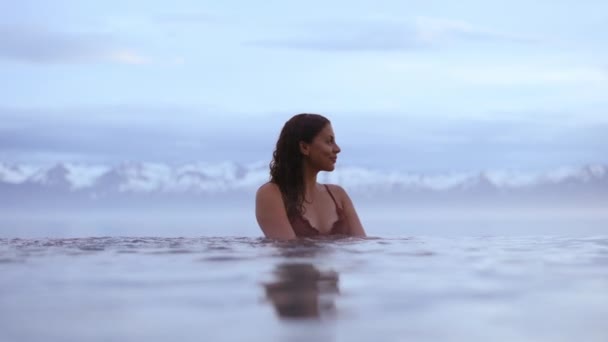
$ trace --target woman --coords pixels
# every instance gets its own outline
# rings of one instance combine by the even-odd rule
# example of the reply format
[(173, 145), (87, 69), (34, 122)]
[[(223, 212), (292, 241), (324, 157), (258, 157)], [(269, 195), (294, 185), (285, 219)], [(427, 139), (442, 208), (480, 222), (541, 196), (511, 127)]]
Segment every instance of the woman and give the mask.
[(280, 134), (270, 167), (271, 180), (259, 188), (256, 194), (256, 218), (266, 237), (276, 239), (286, 240), (298, 237), (309, 237), (323, 235), (338, 235), (365, 236), (365, 233), (351, 200), (343, 188), (337, 185), (317, 183), (317, 174), (321, 171), (333, 171), (340, 149), (336, 142), (330, 120), (318, 114), (298, 114), (286, 122)]

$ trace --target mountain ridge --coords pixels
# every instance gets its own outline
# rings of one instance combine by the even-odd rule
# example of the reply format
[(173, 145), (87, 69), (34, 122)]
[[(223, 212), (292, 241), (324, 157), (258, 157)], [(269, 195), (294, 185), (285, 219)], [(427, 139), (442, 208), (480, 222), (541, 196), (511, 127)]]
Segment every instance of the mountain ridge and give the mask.
[[(86, 192), (92, 194), (215, 194), (235, 192), (252, 192), (260, 185), (269, 180), (268, 166), (264, 163), (241, 164), (236, 162), (206, 163), (201, 162), (173, 166), (161, 163), (127, 162), (115, 165), (70, 163), (60, 162), (55, 164), (40, 166), (21, 164), (0, 163), (0, 189), (11, 187), (15, 192), (19, 189), (42, 189), (59, 193)], [(591, 193), (608, 194), (608, 165), (589, 164), (578, 167), (563, 167), (541, 172), (527, 172), (503, 170), (489, 170), (469, 172), (437, 173), (430, 174), (394, 171), (385, 171), (353, 166), (343, 166), (330, 173), (322, 172), (318, 178), (319, 182), (339, 184), (351, 191), (358, 192), (391, 193), (410, 192), (464, 192), (475, 193), (498, 192), (525, 192), (543, 190), (579, 190)]]

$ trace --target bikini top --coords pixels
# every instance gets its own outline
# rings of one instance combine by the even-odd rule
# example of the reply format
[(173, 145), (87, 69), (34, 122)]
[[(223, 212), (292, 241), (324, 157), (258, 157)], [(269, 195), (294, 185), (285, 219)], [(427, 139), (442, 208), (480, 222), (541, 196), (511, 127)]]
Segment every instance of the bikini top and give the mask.
[(313, 227), (307, 219), (301, 215), (294, 217), (290, 222), (297, 237), (307, 237), (331, 235), (346, 235), (349, 231), (343, 209), (338, 204), (334, 196), (327, 185), (325, 187), (334, 202), (338, 218), (338, 220), (334, 222), (331, 229), (327, 233), (319, 231), (317, 228)]

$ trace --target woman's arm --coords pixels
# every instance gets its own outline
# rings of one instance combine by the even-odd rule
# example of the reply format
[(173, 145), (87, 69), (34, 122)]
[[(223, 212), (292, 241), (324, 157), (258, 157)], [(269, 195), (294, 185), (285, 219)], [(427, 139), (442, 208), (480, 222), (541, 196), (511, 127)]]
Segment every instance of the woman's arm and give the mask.
[(352, 201), (345, 190), (339, 185), (335, 185), (335, 188), (338, 190), (340, 201), (346, 217), (350, 233), (353, 236), (361, 237), (365, 237), (366, 235), (365, 231), (361, 223)]
[(267, 238), (283, 240), (295, 239), (296, 236), (288, 219), (283, 200), (279, 187), (273, 183), (266, 183), (259, 188), (256, 194), (256, 218), (260, 227)]

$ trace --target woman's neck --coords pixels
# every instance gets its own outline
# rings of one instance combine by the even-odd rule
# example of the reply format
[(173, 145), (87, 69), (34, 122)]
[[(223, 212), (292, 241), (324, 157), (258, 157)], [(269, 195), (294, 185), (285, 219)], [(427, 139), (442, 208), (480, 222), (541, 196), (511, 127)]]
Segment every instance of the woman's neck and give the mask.
[(303, 164), (303, 179), (304, 183), (305, 199), (310, 202), (313, 201), (316, 193), (317, 185), (317, 175), (319, 170), (313, 168), (306, 164)]

